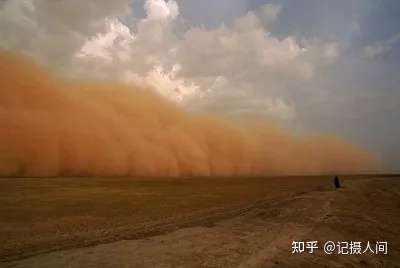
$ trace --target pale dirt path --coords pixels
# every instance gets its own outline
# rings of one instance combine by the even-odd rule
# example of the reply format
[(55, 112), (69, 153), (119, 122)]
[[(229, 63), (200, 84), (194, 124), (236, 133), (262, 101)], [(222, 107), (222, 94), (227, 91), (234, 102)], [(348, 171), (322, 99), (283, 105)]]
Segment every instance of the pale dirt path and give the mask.
[[(399, 239), (400, 231), (400, 180), (387, 178), (346, 181), (345, 188), (338, 191), (315, 191), (292, 197), (272, 203), (260, 202), (229, 219), (222, 220), (213, 226), (184, 228), (167, 234), (136, 240), (127, 240), (91, 247), (60, 251), (41, 255), (0, 265), (4, 267), (273, 267), (308, 267), (312, 266), (323, 267), (357, 267), (361, 266), (372, 267), (400, 267)], [(358, 256), (327, 256), (320, 252), (314, 254), (298, 255), (291, 255), (291, 244), (292, 240), (301, 241), (315, 240), (322, 241), (332, 240), (341, 241), (389, 241), (389, 254), (385, 256), (368, 255)]]

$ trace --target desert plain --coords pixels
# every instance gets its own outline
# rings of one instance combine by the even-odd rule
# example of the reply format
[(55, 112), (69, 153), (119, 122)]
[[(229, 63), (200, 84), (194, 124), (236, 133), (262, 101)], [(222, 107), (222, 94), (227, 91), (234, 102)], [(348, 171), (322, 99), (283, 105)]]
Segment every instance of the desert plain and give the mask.
[[(0, 178), (0, 267), (7, 267), (275, 267), (344, 267), (400, 267), (400, 179), (396, 176), (361, 175), (357, 176), (340, 176), (343, 188), (338, 190), (334, 188), (332, 176), (305, 176), (238, 178), (50, 178)], [(354, 241), (371, 242), (384, 241), (388, 243), (387, 254), (325, 254), (322, 244), (327, 241)], [(292, 241), (319, 241), (318, 248), (312, 253), (292, 253)]]

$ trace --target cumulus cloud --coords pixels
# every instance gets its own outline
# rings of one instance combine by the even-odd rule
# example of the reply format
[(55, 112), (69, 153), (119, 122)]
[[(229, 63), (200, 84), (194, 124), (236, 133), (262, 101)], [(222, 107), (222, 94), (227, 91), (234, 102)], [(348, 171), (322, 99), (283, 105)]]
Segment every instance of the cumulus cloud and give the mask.
[(296, 98), (292, 88), (308, 83), (315, 77), (315, 73), (325, 65), (336, 61), (340, 53), (340, 47), (337, 42), (318, 40), (298, 40), (293, 36), (277, 37), (264, 26), (274, 22), (280, 14), (281, 5), (267, 4), (236, 19), (233, 23), (210, 29), (199, 27), (190, 27), (183, 32), (179, 27), (179, 6), (175, 0), (147, 0), (144, 5), (145, 15), (142, 19), (128, 20), (123, 18), (131, 16), (129, 0), (107, 1), (78, 1), (20, 0), (5, 2), (1, 9), (1, 20), (7, 27), (1, 28), (0, 33), (4, 37), (0, 43), (1, 47), (22, 51), (57, 69), (62, 70), (64, 74), (74, 77), (121, 81), (155, 89), (161, 94), (184, 105), (189, 109), (213, 111), (228, 114), (260, 114), (286, 120), (296, 118)]
[(135, 39), (131, 33), (129, 28), (116, 19), (106, 19), (106, 32), (97, 34), (94, 38), (89, 38), (80, 49), (76, 55), (78, 57), (86, 57), (99, 58), (108, 62), (111, 62), (115, 59), (122, 61), (129, 60), (129, 50), (132, 43)]
[[(255, 13), (251, 11), (235, 20), (232, 24), (210, 29), (199, 27), (190, 28), (184, 32), (179, 32), (176, 26), (180, 8), (175, 1), (149, 0), (145, 4), (146, 16), (129, 27), (116, 19), (106, 21), (110, 25), (106, 32), (87, 39), (79, 53), (80, 66), (85, 66), (85, 62), (96, 62), (96, 68), (83, 68), (94, 77), (107, 77), (158, 89), (160, 93), (193, 109), (213, 111), (229, 114), (261, 114), (285, 120), (295, 118), (296, 108), (287, 91), (287, 81), (302, 83), (313, 78), (316, 68), (327, 61), (334, 62), (339, 54), (338, 44), (333, 42), (323, 43), (300, 42), (293, 37), (277, 38), (264, 27), (265, 18), (271, 22), (279, 15), (280, 5), (265, 5)], [(244, 108), (248, 105), (253, 105), (252, 108)], [(122, 58), (128, 59), (122, 64)]]
[(150, 1), (146, 1), (144, 7), (147, 13), (147, 19), (152, 20), (161, 20), (170, 19), (168, 18), (174, 19), (178, 16), (179, 12), (179, 9), (177, 3), (173, 0), (167, 1), (167, 2), (163, 0), (148, 0)]
[(0, 7), (0, 37), (1, 35), (0, 47), (5, 49), (17, 51), (32, 56), (38, 61), (50, 65), (54, 68), (62, 69), (71, 60), (72, 56), (85, 42), (87, 37), (97, 34), (105, 29), (107, 22), (106, 17), (123, 16), (129, 8), (130, 0), (120, 0), (114, 1), (102, 0), (98, 1), (94, 0), (82, 1), (77, 0), (65, 1), (39, 0), (5, 0)]
[(194, 84), (193, 82), (190, 84), (181, 78), (177, 78), (176, 73), (182, 68), (178, 65), (174, 65), (170, 72), (166, 72), (162, 66), (155, 66), (154, 69), (149, 72), (144, 76), (139, 75), (136, 73), (129, 71), (122, 74), (122, 81), (128, 84), (133, 84), (142, 87), (150, 87), (157, 90), (158, 93), (165, 97), (176, 101), (180, 103), (186, 102), (190, 97), (194, 95), (199, 91), (199, 87)]

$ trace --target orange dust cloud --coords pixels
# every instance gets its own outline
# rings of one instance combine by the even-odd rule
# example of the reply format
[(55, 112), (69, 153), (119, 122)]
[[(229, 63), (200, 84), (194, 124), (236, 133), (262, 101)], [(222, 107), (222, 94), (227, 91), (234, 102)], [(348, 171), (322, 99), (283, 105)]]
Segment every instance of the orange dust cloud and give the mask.
[(369, 154), (356, 146), (336, 137), (299, 137), (268, 123), (240, 124), (208, 116), (189, 113), (148, 90), (112, 84), (65, 81), (49, 74), (46, 70), (19, 56), (2, 52), (0, 58), (0, 176), (228, 176), (365, 172), (375, 167), (375, 162)]

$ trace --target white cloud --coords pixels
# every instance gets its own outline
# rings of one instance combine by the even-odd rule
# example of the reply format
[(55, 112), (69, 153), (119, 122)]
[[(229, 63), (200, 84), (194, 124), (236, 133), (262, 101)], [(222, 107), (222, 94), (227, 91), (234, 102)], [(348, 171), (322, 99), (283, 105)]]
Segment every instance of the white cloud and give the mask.
[(130, 0), (118, 0), (114, 1), (104, 0), (89, 0), (85, 1), (75, 0), (62, 1), (44, 0), (6, 0), (0, 7), (0, 47), (20, 52), (30, 55), (40, 62), (50, 65), (54, 68), (61, 69), (69, 62), (76, 51), (83, 45), (87, 38), (105, 30), (106, 22), (105, 18), (125, 15), (129, 9)]
[(176, 77), (176, 72), (179, 71), (180, 67), (179, 65), (174, 65), (171, 71), (167, 71), (161, 66), (155, 66), (154, 69), (149, 72), (145, 75), (140, 75), (136, 73), (128, 71), (122, 74), (122, 81), (126, 83), (131, 84), (130, 83), (138, 85), (142, 87), (149, 87), (155, 90), (163, 96), (169, 99), (180, 103), (184, 103), (186, 101), (192, 96), (198, 92), (199, 88), (194, 83), (188, 84), (184, 79), (180, 79)]
[(389, 39), (381, 42), (377, 42), (371, 45), (369, 45), (363, 48), (361, 52), (361, 57), (365, 59), (370, 59), (370, 60), (378, 58), (383, 56), (392, 50), (393, 46), (398, 42), (400, 41), (400, 33), (395, 35)]
[(168, 18), (174, 19), (178, 16), (179, 12), (179, 9), (177, 3), (173, 0), (166, 1), (162, 0), (147, 0), (144, 7), (146, 11), (147, 14), (147, 18), (151, 20), (161, 20), (170, 19)]
[(294, 38), (290, 37), (280, 40), (264, 30), (255, 14), (251, 12), (246, 15), (236, 20), (232, 27), (222, 26), (216, 29), (208, 30), (201, 28), (194, 28), (185, 33), (183, 40), (179, 43), (178, 50), (178, 57), (182, 64), (182, 75), (187, 76), (212, 76), (216, 77), (222, 75), (229, 78), (246, 75), (253, 75), (263, 70), (262, 76), (269, 77), (278, 73), (284, 76), (302, 77), (301, 67), (302, 67), (301, 55), (307, 51), (301, 48)]
[[(96, 68), (89, 69), (93, 76), (104, 76), (156, 89), (164, 96), (181, 103), (192, 109), (209, 110), (217, 110), (222, 113), (233, 114), (261, 114), (287, 120), (296, 117), (296, 109), (287, 88), (287, 83), (298, 83), (312, 79), (315, 74), (315, 68), (328, 62), (334, 62), (339, 54), (339, 44), (332, 42), (310, 42), (303, 46), (292, 36), (281, 39), (275, 37), (263, 27), (261, 20), (267, 17), (271, 21), (275, 20), (280, 11), (280, 7), (275, 5), (264, 5), (261, 12), (250, 12), (234, 21), (232, 25), (223, 25), (215, 29), (191, 28), (178, 37), (175, 26), (179, 8), (175, 1), (147, 0), (145, 4), (146, 16), (137, 22), (134, 33), (116, 19), (108, 21), (112, 26), (105, 32), (88, 39), (80, 52), (80, 60), (91, 62), (96, 58)], [(120, 64), (123, 57), (127, 58), (126, 63)], [(80, 66), (85, 66), (81, 61)]]
[[(318, 68), (327, 62), (334, 62), (339, 55), (339, 44), (332, 42), (306, 42), (302, 44), (292, 36), (277, 38), (263, 26), (265, 22), (272, 23), (279, 15), (281, 6), (268, 4), (255, 11), (238, 18), (230, 25), (224, 25), (213, 29), (197, 28), (190, 28), (185, 32), (179, 33), (176, 26), (179, 13), (179, 6), (175, 0), (146, 0), (144, 7), (147, 16), (138, 20), (127, 20), (119, 19), (129, 15), (130, 0), (119, 0), (115, 1), (101, 0), (77, 1), (17, 0), (6, 2), (2, 8), (0, 22), (5, 22), (9, 29), (1, 28), (0, 33), (4, 38), (0, 42), (1, 47), (11, 47), (17, 50), (26, 52), (45, 63), (60, 69), (72, 76), (88, 77), (106, 80), (111, 79), (138, 84), (157, 89), (159, 93), (190, 108), (211, 109), (219, 104), (221, 113), (259, 113), (283, 119), (290, 119), (296, 117), (296, 107), (291, 95), (292, 86), (313, 79)], [(125, 24), (121, 21), (132, 21), (134, 25)]]
[(106, 19), (106, 32), (97, 34), (96, 36), (87, 40), (76, 55), (78, 57), (87, 57), (100, 58), (109, 62), (116, 58), (120, 61), (128, 60), (130, 56), (129, 53), (130, 47), (135, 39), (130, 30), (126, 25), (122, 24), (119, 20), (115, 19)]

